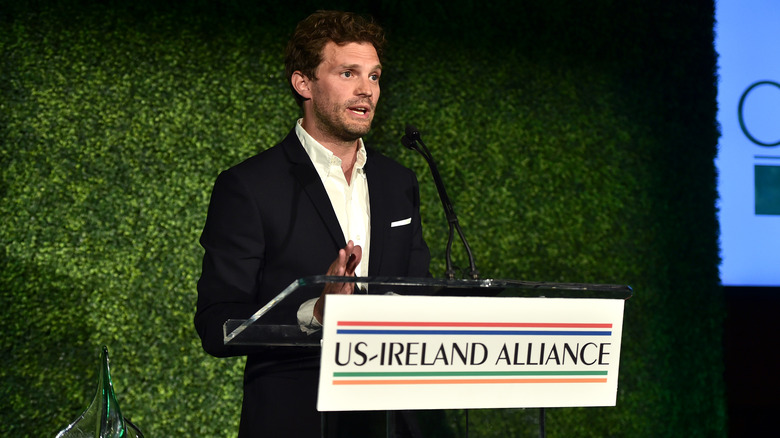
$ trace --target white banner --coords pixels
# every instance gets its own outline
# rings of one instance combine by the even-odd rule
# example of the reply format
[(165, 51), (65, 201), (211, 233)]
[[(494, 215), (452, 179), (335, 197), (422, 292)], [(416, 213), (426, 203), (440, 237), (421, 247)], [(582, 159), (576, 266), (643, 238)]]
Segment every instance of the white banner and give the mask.
[(324, 328), (318, 403), (319, 411), (552, 407), (583, 406), (614, 406), (616, 402), (624, 301), (616, 299), (512, 298), (343, 295), (329, 295), (326, 299), (326, 320)]

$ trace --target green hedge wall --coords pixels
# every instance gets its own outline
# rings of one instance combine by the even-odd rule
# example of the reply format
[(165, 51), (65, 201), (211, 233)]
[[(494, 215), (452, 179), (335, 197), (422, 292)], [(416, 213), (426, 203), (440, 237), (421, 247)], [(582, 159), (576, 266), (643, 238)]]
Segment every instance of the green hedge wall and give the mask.
[[(713, 1), (545, 0), (478, 2), (455, 0), (422, 2), (384, 1), (358, 10), (372, 13), (390, 31), (380, 110), (369, 143), (415, 170), (420, 178), (425, 236), (432, 249), (434, 275), (442, 276), (446, 224), (424, 160), (399, 145), (405, 123), (416, 123), (436, 158), (484, 277), (631, 284), (636, 296), (627, 302), (618, 407), (547, 410), (547, 432), (550, 437), (590, 437), (725, 436), (726, 422), (721, 339), (723, 300), (719, 285), (714, 157), (717, 143)], [(356, 9), (350, 2), (297, 2), (299, 9), (253, 1), (198, 1), (184, 2), (0, 2), (0, 215), (0, 317), (2, 324), (0, 367), (0, 436), (52, 436), (84, 410), (94, 392), (99, 346), (108, 346), (121, 409), (150, 436), (235, 436), (240, 407), (242, 359), (212, 359), (201, 350), (192, 322), (202, 251), (197, 243), (213, 181), (219, 171), (279, 141), (299, 114), (282, 76), (282, 48), (295, 23), (317, 7)], [(536, 436), (536, 410), (472, 411), (472, 437)], [(457, 411), (450, 411), (439, 436), (464, 436)], [(456, 252), (456, 264), (467, 267), (463, 252)]]

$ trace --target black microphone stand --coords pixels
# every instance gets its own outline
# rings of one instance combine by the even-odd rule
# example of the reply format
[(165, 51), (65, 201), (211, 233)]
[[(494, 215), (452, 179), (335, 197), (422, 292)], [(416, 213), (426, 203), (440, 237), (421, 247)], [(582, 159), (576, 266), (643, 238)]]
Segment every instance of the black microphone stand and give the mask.
[(441, 201), (443, 206), (449, 229), (449, 236), (446, 248), (445, 256), (446, 260), (446, 275), (448, 279), (455, 279), (455, 273), (452, 262), (451, 250), (455, 232), (456, 230), (464, 246), (468, 256), (470, 267), (470, 277), (473, 279), (478, 279), (479, 275), (475, 262), (473, 254), (460, 226), (452, 204), (447, 194), (442, 180), (435, 162), (430, 152), (422, 140), (419, 131), (411, 125), (407, 125), (406, 129), (406, 133), (401, 139), (402, 144), (407, 148), (415, 150), (423, 156), (428, 164), (432, 174)]

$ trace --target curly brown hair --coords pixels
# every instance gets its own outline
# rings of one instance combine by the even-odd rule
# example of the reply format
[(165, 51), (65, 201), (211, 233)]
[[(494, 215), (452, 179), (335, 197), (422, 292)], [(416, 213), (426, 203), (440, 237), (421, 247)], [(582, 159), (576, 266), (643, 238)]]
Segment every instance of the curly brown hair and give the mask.
[(324, 11), (320, 10), (312, 14), (299, 23), (286, 47), (285, 60), (285, 74), (295, 99), (300, 107), (304, 100), (291, 85), (291, 79), (294, 72), (299, 71), (308, 78), (316, 79), (316, 70), (322, 61), (322, 52), (325, 45), (331, 41), (339, 45), (355, 42), (362, 43), (369, 43), (373, 45), (381, 62), (383, 58), (383, 50), (385, 42), (384, 30), (369, 17), (350, 12), (330, 11)]

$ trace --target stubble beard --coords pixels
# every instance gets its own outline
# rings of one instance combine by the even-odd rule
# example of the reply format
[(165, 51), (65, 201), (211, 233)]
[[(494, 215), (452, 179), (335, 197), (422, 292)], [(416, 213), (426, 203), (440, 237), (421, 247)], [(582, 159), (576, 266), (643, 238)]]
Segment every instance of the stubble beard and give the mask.
[[(345, 142), (350, 142), (355, 141), (367, 134), (370, 131), (373, 114), (374, 106), (369, 103), (359, 102), (348, 102), (344, 104), (334, 103), (323, 105), (325, 108), (315, 102), (313, 106), (315, 122), (319, 130), (327, 135), (338, 139)], [(371, 110), (371, 118), (364, 123), (352, 123), (347, 120), (346, 112), (348, 107), (353, 106), (363, 103)]]

